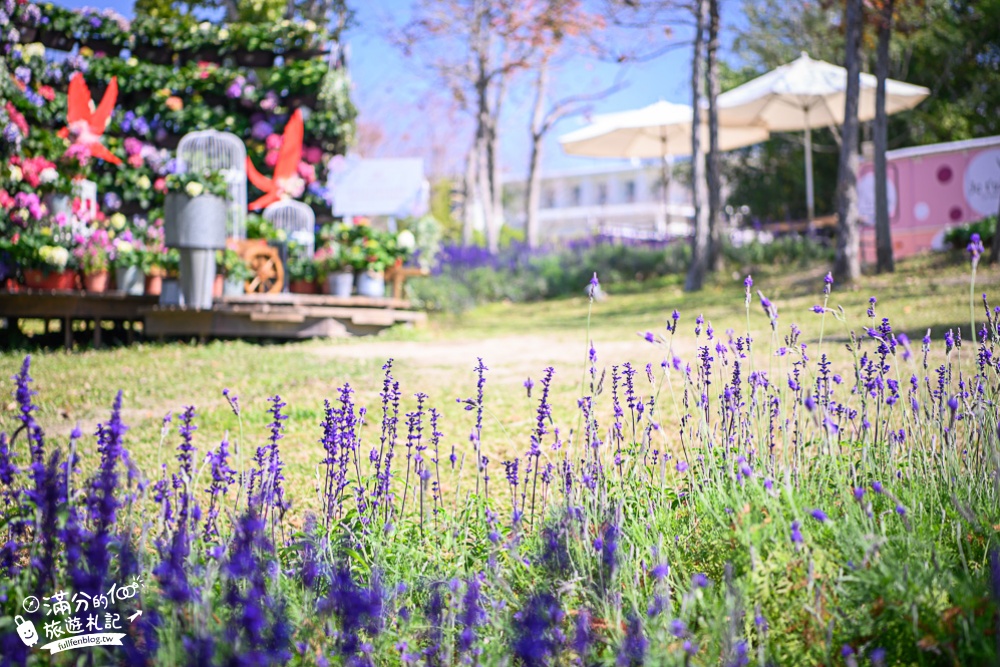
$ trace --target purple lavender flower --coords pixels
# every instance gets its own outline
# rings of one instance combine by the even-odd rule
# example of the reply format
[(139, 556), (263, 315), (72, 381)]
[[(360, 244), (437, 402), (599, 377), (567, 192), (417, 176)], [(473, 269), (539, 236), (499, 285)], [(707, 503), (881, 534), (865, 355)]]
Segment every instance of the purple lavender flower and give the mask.
[(973, 233), (967, 246), (966, 250), (969, 255), (974, 267), (979, 261), (980, 257), (985, 251), (984, 245), (979, 234), (977, 233)]
[(697, 573), (692, 576), (692, 586), (698, 588), (707, 588), (710, 584), (708, 577), (703, 573)]
[(804, 542), (803, 537), (801, 531), (801, 523), (798, 521), (793, 521), (791, 524), (791, 541), (795, 544), (800, 544)]
[(617, 657), (616, 664), (620, 667), (638, 667), (644, 664), (645, 657), (649, 642), (645, 635), (641, 619), (637, 614), (631, 613), (626, 617), (625, 630), (625, 635)]
[(549, 665), (562, 648), (563, 636), (560, 627), (565, 615), (555, 596), (550, 593), (540, 593), (531, 596), (522, 610), (515, 614), (515, 626), (512, 652), (519, 662), (527, 667), (538, 667)]
[(810, 511), (809, 513), (812, 518), (821, 523), (828, 521), (829, 517), (823, 510), (817, 508)]

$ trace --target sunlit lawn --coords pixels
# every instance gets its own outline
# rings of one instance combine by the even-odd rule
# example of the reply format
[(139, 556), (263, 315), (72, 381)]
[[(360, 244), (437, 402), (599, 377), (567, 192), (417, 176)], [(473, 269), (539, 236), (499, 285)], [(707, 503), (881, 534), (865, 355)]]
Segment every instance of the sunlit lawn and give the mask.
[[(281, 445), (293, 501), (313, 505), (323, 399), (335, 397), (336, 388), (349, 381), (376, 426), (380, 416), (381, 367), (387, 358), (395, 357), (394, 373), (407, 400), (400, 406), (402, 425), (414, 393), (422, 390), (443, 414), (444, 448), (464, 450), (473, 419), (456, 400), (475, 393), (475, 357), (482, 356), (487, 366), (485, 451), (496, 460), (526, 451), (536, 403), (527, 397), (523, 384), (529, 375), (537, 383), (545, 366), (556, 366), (553, 397), (555, 425), (567, 436), (577, 424), (576, 403), (585, 371), (588, 311), (600, 369), (606, 369), (610, 386), (611, 365), (630, 362), (638, 369), (644, 394), (654, 390), (645, 381), (645, 365), (652, 364), (657, 385), (664, 382), (659, 368), (667, 350), (647, 344), (638, 333), (665, 334), (664, 326), (674, 308), (682, 314), (673, 350), (686, 362), (693, 362), (696, 346), (693, 332), (695, 316), (703, 313), (719, 338), (744, 334), (747, 325), (742, 272), (720, 277), (700, 294), (684, 294), (676, 277), (652, 283), (604, 286), (611, 296), (592, 305), (584, 295), (545, 303), (486, 305), (459, 317), (436, 316), (425, 329), (391, 331), (377, 338), (273, 344), (227, 341), (200, 345), (181, 343), (74, 352), (31, 350), (42, 423), (52, 434), (65, 436), (75, 424), (91, 434), (106, 415), (116, 391), (123, 390), (129, 449), (146, 474), (153, 474), (156, 461), (173, 455), (159, 450), (163, 416), (190, 404), (198, 408), (196, 443), (203, 452), (226, 434), (238, 441), (239, 425), (220, 392), (226, 387), (239, 395), (243, 410), (244, 440), (251, 453), (266, 438), (267, 398), (279, 393), (288, 404), (285, 441)], [(869, 296), (878, 295), (877, 316), (890, 318), (896, 332), (906, 332), (917, 345), (928, 328), (936, 340), (949, 328), (959, 328), (968, 339), (969, 313), (968, 265), (938, 256), (905, 261), (895, 275), (866, 277), (853, 289), (834, 288), (829, 307), (845, 309), (847, 324), (828, 314), (825, 319), (823, 351), (845, 369), (850, 357), (844, 346), (852, 329), (863, 335)], [(756, 272), (749, 323), (756, 345), (755, 364), (777, 371), (785, 360), (772, 354), (772, 335), (755, 290), (760, 289), (779, 307), (778, 347), (794, 322), (802, 328), (809, 355), (817, 359), (821, 318), (809, 309), (822, 301), (823, 266), (801, 270)], [(976, 317), (983, 320), (979, 293), (997, 295), (1000, 271), (982, 266), (978, 276)], [(13, 376), (27, 351), (0, 354), (0, 376)], [(0, 430), (12, 431), (13, 401), (7, 398), (0, 414)], [(661, 389), (667, 397), (680, 388), (676, 374)], [(677, 413), (658, 416), (665, 427), (676, 421)], [(172, 449), (177, 445), (174, 429), (163, 444)], [(677, 402), (665, 401), (661, 409), (676, 410)]]

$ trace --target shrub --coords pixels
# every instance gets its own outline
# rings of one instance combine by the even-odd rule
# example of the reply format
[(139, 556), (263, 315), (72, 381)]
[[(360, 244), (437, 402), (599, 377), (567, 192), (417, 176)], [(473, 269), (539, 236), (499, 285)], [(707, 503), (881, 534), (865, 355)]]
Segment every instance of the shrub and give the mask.
[(953, 249), (965, 251), (970, 241), (972, 234), (978, 233), (985, 247), (990, 249), (996, 232), (997, 220), (997, 215), (987, 217), (975, 222), (951, 228), (945, 234), (944, 240)]

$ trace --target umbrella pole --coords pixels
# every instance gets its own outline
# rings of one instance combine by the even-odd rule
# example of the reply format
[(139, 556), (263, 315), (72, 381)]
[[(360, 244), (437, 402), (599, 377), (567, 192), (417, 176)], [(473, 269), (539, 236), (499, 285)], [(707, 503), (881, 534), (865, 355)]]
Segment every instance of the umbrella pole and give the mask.
[(807, 231), (810, 236), (814, 233), (814, 193), (813, 170), (812, 153), (811, 130), (807, 120), (806, 126), (804, 132), (805, 156), (806, 186), (807, 220)]

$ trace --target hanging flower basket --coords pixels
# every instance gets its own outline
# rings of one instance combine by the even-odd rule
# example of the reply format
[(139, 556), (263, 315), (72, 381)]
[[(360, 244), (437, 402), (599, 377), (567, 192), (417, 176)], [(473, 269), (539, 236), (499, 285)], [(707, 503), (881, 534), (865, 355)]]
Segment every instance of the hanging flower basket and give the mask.
[(38, 41), (38, 29), (33, 26), (18, 26), (19, 39), (22, 44), (29, 44)]
[(25, 269), (23, 273), (25, 287), (29, 288), (53, 290), (72, 290), (76, 289), (77, 274), (72, 270), (65, 270), (61, 272), (46, 272), (36, 269)]
[(133, 55), (139, 60), (148, 62), (153, 64), (164, 65), (172, 64), (174, 53), (171, 49), (164, 47), (159, 47), (148, 44), (137, 44), (134, 49)]
[(236, 62), (239, 66), (254, 68), (267, 68), (272, 66), (274, 62), (274, 53), (267, 51), (248, 51), (242, 50), (237, 51), (233, 54)]
[(44, 29), (39, 32), (37, 37), (38, 41), (48, 48), (64, 51), (71, 51), (77, 42), (74, 36), (51, 30)]
[(95, 52), (95, 54), (102, 53), (108, 57), (118, 57), (123, 49), (122, 45), (116, 44), (109, 40), (99, 39), (94, 39), (86, 41), (85, 45)]

